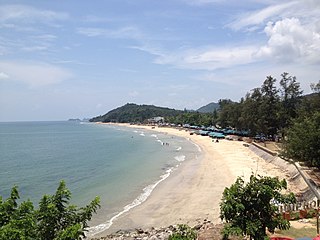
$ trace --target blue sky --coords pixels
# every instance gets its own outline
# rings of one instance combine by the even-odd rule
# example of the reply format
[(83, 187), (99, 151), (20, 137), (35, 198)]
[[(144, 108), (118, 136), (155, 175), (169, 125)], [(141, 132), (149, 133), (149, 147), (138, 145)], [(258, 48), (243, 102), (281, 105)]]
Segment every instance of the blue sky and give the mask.
[(56, 1), (27, 1), (1, 0), (0, 5), (0, 121), (51, 120), (61, 120), (77, 117), (91, 117), (105, 113), (128, 102), (140, 104), (150, 104), (178, 109), (195, 109), (222, 98), (228, 98), (237, 101), (253, 88), (260, 87), (266, 76), (271, 75), (280, 80), (280, 73), (287, 72), (296, 77), (305, 93), (310, 93), (310, 83), (316, 83), (320, 78), (320, 0), (281, 1), (265, 0), (108, 0), (86, 1), (82, 0)]

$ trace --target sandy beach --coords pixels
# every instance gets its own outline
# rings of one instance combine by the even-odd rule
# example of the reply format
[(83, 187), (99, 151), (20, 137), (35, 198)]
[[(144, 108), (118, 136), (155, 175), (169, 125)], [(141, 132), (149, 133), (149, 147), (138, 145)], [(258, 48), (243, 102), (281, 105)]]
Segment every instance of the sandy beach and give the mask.
[[(164, 227), (174, 224), (185, 223), (191, 226), (195, 225), (206, 218), (214, 223), (220, 223), (219, 213), (220, 211), (219, 205), (221, 200), (223, 190), (234, 182), (239, 175), (248, 180), (252, 173), (261, 175), (278, 176), (282, 179), (287, 177), (281, 169), (259, 157), (240, 141), (235, 141), (221, 140), (217, 143), (207, 136), (191, 135), (186, 131), (173, 128), (158, 127), (152, 128), (149, 126), (124, 125), (124, 126), (149, 130), (186, 138), (199, 146), (203, 154), (201, 158), (186, 161), (165, 180), (156, 187), (150, 197), (143, 203), (120, 216), (109, 229), (94, 236), (97, 237), (101, 236), (121, 230), (137, 228)], [(290, 190), (294, 190), (297, 186), (288, 184)]]

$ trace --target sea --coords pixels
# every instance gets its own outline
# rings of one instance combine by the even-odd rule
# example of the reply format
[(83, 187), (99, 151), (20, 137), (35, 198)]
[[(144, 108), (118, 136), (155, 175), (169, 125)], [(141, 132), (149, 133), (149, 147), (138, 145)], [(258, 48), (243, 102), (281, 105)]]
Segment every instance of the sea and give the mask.
[(18, 186), (21, 201), (31, 199), (36, 208), (43, 194), (54, 194), (61, 180), (65, 181), (68, 189), (73, 193), (71, 203), (79, 207), (84, 206), (97, 196), (101, 198), (101, 207), (90, 223), (90, 232), (98, 232), (108, 229), (119, 216), (146, 201), (153, 191), (161, 182), (166, 180), (182, 164), (186, 161), (191, 161), (199, 157), (201, 152), (199, 147), (187, 139), (162, 133), (135, 128), (105, 124), (100, 124), (70, 121), (54, 122), (20, 122), (0, 123), (0, 195), (4, 200), (8, 197), (13, 186)]

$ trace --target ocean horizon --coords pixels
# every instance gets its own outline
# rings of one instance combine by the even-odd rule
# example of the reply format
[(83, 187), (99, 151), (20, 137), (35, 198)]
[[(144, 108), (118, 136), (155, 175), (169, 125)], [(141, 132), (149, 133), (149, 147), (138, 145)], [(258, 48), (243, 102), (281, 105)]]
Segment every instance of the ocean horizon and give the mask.
[(70, 121), (57, 121), (53, 122), (22, 122), (0, 123), (0, 194), (4, 199), (8, 197), (11, 189), (14, 185), (18, 185), (21, 200), (32, 200), (36, 208), (41, 197), (45, 194), (53, 194), (61, 180), (65, 181), (72, 194), (71, 203), (80, 206), (87, 204), (96, 196), (100, 196), (102, 206), (94, 216), (91, 224), (93, 232), (107, 229), (117, 217), (144, 202), (150, 195), (155, 187), (164, 180), (185, 161), (195, 159), (199, 153), (197, 146), (186, 139), (178, 137), (137, 128), (131, 128), (113, 125), (74, 122)]

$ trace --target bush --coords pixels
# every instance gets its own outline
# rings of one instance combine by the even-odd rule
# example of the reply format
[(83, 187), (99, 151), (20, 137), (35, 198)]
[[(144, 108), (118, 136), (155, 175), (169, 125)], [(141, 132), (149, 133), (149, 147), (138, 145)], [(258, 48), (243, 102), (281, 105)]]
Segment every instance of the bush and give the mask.
[(187, 225), (183, 224), (179, 224), (176, 230), (176, 231), (169, 236), (169, 240), (192, 240), (196, 239), (197, 235), (197, 234), (192, 228)]
[(312, 218), (316, 216), (317, 210), (315, 209), (310, 209), (307, 211), (307, 215), (306, 218)]
[(20, 204), (17, 202), (20, 198), (17, 186), (13, 187), (9, 198), (3, 201), (2, 197), (0, 195), (0, 239), (13, 240), (60, 240), (81, 239), (84, 235), (85, 230), (88, 226), (87, 222), (91, 220), (92, 216), (100, 206), (99, 204), (100, 200), (97, 196), (90, 204), (84, 207), (80, 208), (69, 204), (71, 197), (71, 192), (67, 189), (64, 181), (61, 181), (56, 193), (52, 195), (44, 195), (39, 204), (39, 209), (34, 209), (33, 203), (30, 201), (25, 201)]

